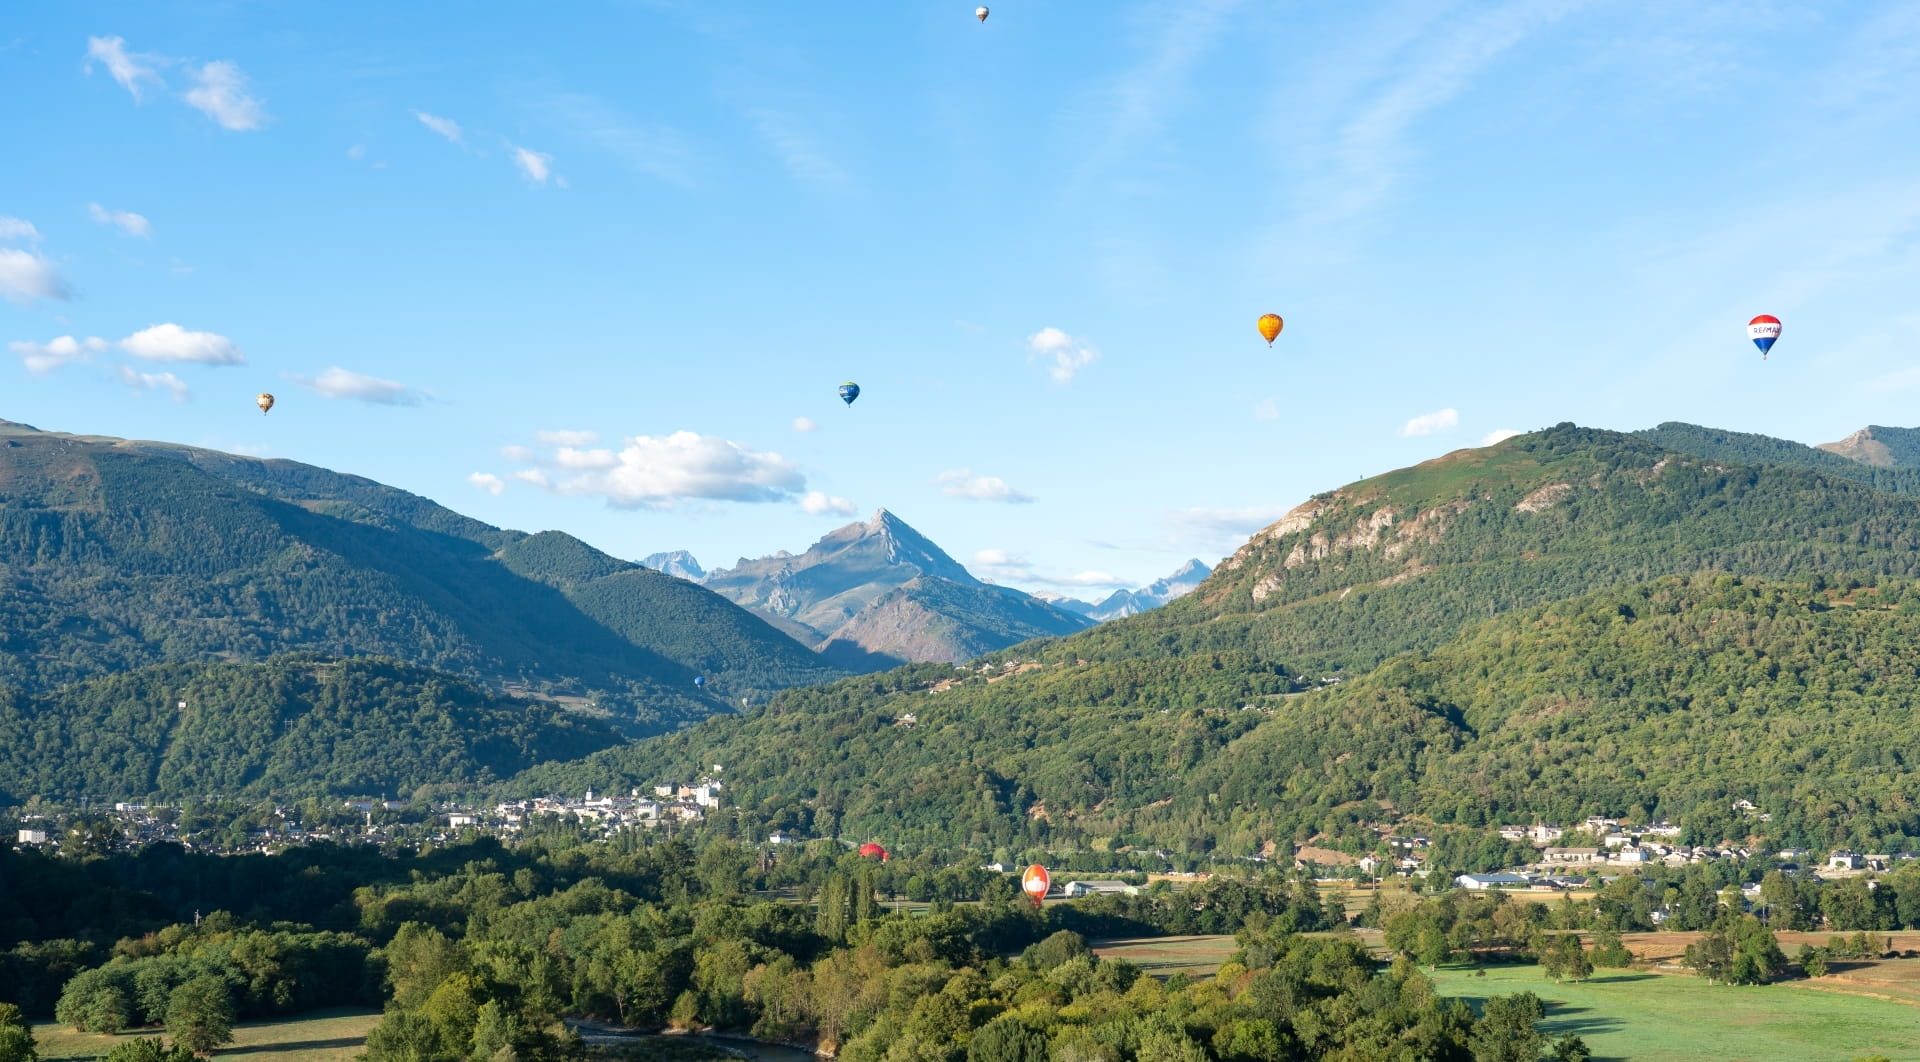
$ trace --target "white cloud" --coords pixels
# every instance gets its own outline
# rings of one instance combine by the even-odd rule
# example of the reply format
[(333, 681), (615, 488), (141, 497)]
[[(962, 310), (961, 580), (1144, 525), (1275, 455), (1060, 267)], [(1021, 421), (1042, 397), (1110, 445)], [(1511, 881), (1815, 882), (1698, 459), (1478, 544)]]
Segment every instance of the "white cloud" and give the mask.
[(95, 202), (89, 204), (89, 213), (96, 222), (113, 225), (128, 235), (145, 238), (151, 237), (152, 228), (148, 219), (139, 214), (125, 211), (110, 210)]
[(120, 341), (120, 348), (133, 356), (151, 361), (192, 362), (214, 365), (236, 365), (245, 363), (244, 353), (227, 337), (208, 332), (188, 331), (173, 323), (162, 323), (137, 332)]
[(40, 234), (33, 224), (23, 219), (9, 216), (0, 215), (0, 240), (25, 240), (33, 243), (40, 239)]
[(425, 126), (440, 136), (457, 145), (464, 145), (463, 132), (458, 123), (451, 119), (416, 110), (412, 113)]
[(600, 98), (582, 94), (559, 93), (535, 101), (550, 123), (567, 135), (586, 142), (616, 158), (633, 171), (679, 186), (692, 186), (697, 157), (686, 138), (672, 127), (634, 122)]
[(972, 568), (991, 581), (1058, 587), (1083, 588), (1117, 588), (1131, 586), (1129, 581), (1108, 572), (1096, 570), (1084, 571), (1064, 576), (1053, 576), (1040, 573), (1029, 559), (1022, 555), (1004, 549), (990, 548), (976, 551), (972, 558)]
[(1031, 496), (1013, 489), (1002, 478), (995, 476), (975, 476), (969, 468), (942, 472), (935, 481), (946, 495), (976, 500), (1018, 503), (1032, 502)]
[(502, 494), (505, 488), (505, 483), (499, 476), (491, 473), (477, 472), (470, 474), (467, 478), (469, 482), (477, 488), (495, 496)]
[(535, 432), (535, 439), (544, 444), (554, 446), (576, 447), (593, 445), (600, 438), (597, 432), (585, 430), (544, 430)]
[(35, 253), (11, 248), (0, 248), (0, 297), (19, 305), (26, 305), (36, 298), (67, 300), (71, 298), (70, 290), (50, 261)]
[(186, 383), (170, 372), (152, 373), (142, 373), (129, 366), (119, 366), (119, 375), (122, 382), (137, 390), (166, 390), (175, 402), (185, 402), (189, 396), (189, 389)]
[(90, 73), (93, 65), (97, 61), (105, 65), (113, 78), (132, 94), (137, 102), (140, 98), (140, 85), (142, 81), (161, 82), (154, 65), (166, 62), (164, 57), (126, 52), (124, 38), (115, 37), (89, 37), (85, 70)]
[(235, 132), (259, 129), (268, 119), (262, 102), (247, 93), (248, 79), (235, 63), (223, 60), (206, 63), (192, 75), (197, 84), (182, 96), (187, 103), (206, 114), (222, 127)]
[(855, 514), (857, 510), (853, 502), (847, 498), (828, 495), (819, 491), (809, 491), (800, 500), (800, 506), (803, 511), (811, 515), (827, 515), (850, 516)]
[(110, 346), (106, 341), (97, 337), (81, 339), (66, 334), (44, 344), (16, 341), (9, 344), (10, 350), (22, 358), (24, 365), (30, 372), (42, 373), (74, 361), (89, 361), (92, 354), (103, 352)]
[(1412, 437), (1429, 435), (1454, 429), (1458, 425), (1459, 415), (1456, 409), (1449, 408), (1420, 415), (1410, 419), (1403, 427), (1400, 434), (1404, 437)]
[(334, 365), (315, 378), (293, 377), (297, 383), (328, 399), (352, 399), (380, 405), (419, 406), (427, 397), (424, 393), (401, 383), (357, 373)]
[(364, 144), (353, 144), (346, 151), (346, 155), (349, 159), (356, 160), (361, 160), (366, 156), (367, 150)]
[(516, 445), (504, 446), (499, 452), (510, 461), (533, 466), (515, 471), (510, 477), (568, 496), (600, 496), (614, 508), (666, 510), (688, 501), (773, 502), (795, 500), (810, 512), (838, 512), (850, 502), (821, 494), (808, 498), (805, 479), (797, 465), (777, 453), (758, 451), (724, 438), (685, 431), (659, 436), (626, 437), (618, 448), (586, 448), (555, 443), (584, 440), (590, 432), (540, 432), (543, 449)]
[(528, 179), (536, 184), (545, 184), (551, 177), (552, 156), (515, 145), (508, 145), (512, 147), (514, 161)]
[(1050, 373), (1055, 381), (1064, 384), (1070, 382), (1080, 370), (1098, 360), (1099, 352), (1084, 340), (1078, 339), (1055, 327), (1046, 327), (1028, 338), (1028, 344), (1035, 357), (1051, 359)]
[(1273, 398), (1267, 398), (1254, 403), (1254, 415), (1256, 419), (1266, 421), (1278, 420), (1279, 416), (1279, 410), (1277, 400)]
[(592, 449), (584, 449), (563, 445), (554, 455), (553, 461), (558, 467), (568, 469), (610, 469), (620, 464), (620, 458), (612, 450), (604, 448)]
[(1510, 438), (1515, 437), (1525, 433), (1513, 429), (1501, 428), (1488, 433), (1481, 441), (1480, 446), (1491, 446)]
[(818, 426), (816, 422), (809, 418), (803, 416), (795, 418), (791, 425), (792, 431), (803, 433), (809, 433), (815, 431)]

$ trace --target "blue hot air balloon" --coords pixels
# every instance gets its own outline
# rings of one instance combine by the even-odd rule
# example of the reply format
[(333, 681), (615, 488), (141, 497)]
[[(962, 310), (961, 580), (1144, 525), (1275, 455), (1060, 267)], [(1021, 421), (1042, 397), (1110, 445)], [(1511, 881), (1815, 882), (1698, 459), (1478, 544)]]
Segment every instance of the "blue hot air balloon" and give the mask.
[(703, 687), (706, 683), (704, 676), (697, 676), (694, 680), (694, 685), (697, 687)]
[(846, 404), (851, 405), (859, 396), (861, 392), (860, 385), (849, 380), (840, 385), (838, 389), (839, 396)]

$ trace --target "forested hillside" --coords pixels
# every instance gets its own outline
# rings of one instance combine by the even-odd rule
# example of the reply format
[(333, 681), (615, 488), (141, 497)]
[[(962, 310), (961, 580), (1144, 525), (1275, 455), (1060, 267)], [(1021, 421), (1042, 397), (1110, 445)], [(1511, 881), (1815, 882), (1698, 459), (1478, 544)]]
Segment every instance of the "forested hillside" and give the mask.
[(290, 462), (266, 462), (177, 446), (69, 436), (0, 424), (0, 571), (9, 592), (0, 596), (0, 685), (36, 690), (163, 661), (257, 659), (288, 651), (388, 656), (502, 686), (510, 683), (595, 698), (641, 732), (699, 718), (786, 686), (829, 679), (841, 673), (755, 616), (690, 584), (611, 558), (563, 534), (528, 535), (488, 527), (391, 487)]
[[(1291, 696), (1284, 672), (1247, 655), (1198, 653), (1155, 661), (1084, 661), (1049, 652), (1033, 663), (977, 674), (924, 666), (781, 695), (767, 710), (532, 772), (521, 784), (615, 787), (724, 762), (736, 801), (763, 821), (907, 842), (1140, 846), (1237, 854), (1407, 815), (1477, 827), (1495, 822), (1572, 821), (1594, 814), (1679, 821), (1704, 844), (1762, 834), (1781, 843), (1920, 848), (1920, 781), (1908, 739), (1920, 723), (1920, 586), (1900, 580), (1866, 588), (1788, 584), (1703, 573), (1603, 591), (1481, 623), (1435, 651), (1403, 654), (1361, 678)], [(1734, 814), (1739, 798), (1771, 812), (1767, 823)]]
[(493, 696), (443, 674), (386, 661), (362, 659), (337, 662), (295, 657), (261, 663), (160, 665), (98, 678), (37, 694), (0, 692), (0, 805), (21, 804), (34, 795), (54, 800), (176, 798), (191, 795), (410, 795), (423, 786), (449, 793), (484, 785), (547, 761), (579, 758), (622, 741), (613, 727), (546, 703)]

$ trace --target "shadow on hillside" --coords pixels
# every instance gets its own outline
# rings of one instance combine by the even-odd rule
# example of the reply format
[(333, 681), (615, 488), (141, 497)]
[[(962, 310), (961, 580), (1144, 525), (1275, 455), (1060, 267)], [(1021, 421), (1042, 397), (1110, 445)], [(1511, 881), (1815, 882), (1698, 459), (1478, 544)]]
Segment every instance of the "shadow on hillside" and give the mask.
[(317, 1050), (340, 1050), (361, 1047), (365, 1042), (365, 1037), (335, 1037), (337, 1038), (307, 1040), (243, 1047), (228, 1047), (218, 1053), (224, 1056), (278, 1053)]

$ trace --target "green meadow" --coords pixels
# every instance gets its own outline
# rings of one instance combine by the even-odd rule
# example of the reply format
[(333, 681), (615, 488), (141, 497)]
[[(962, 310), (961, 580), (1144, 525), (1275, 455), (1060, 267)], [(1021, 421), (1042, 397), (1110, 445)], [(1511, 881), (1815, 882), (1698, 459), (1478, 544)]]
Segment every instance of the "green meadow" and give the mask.
[(1431, 974), (1442, 993), (1478, 1003), (1490, 996), (1531, 991), (1547, 1003), (1547, 1017), (1541, 1028), (1554, 1038), (1573, 1032), (1585, 1040), (1596, 1060), (1632, 1059), (1636, 1062), (1803, 1062), (1810, 1059), (1845, 1061), (1879, 1054), (1895, 1059), (1920, 1058), (1920, 1007), (1907, 1003), (1840, 993), (1790, 982), (1758, 987), (1719, 987), (1696, 977), (1629, 971), (1600, 971), (1588, 982), (1554, 985), (1536, 965), (1485, 967), (1486, 977), (1475, 977), (1473, 967), (1444, 967)]

